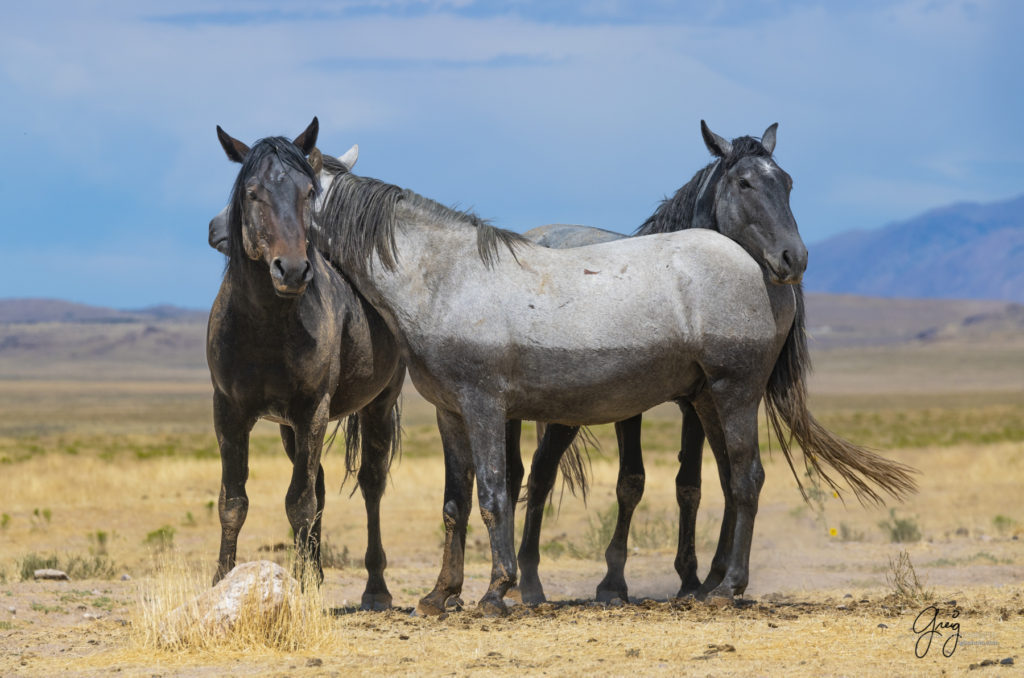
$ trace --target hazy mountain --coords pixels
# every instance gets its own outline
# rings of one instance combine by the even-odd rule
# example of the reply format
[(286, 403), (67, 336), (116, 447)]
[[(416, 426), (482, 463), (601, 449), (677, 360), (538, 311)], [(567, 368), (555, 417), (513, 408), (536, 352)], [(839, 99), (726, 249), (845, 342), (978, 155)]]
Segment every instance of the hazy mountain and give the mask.
[(0, 324), (40, 323), (57, 322), (86, 323), (120, 323), (166, 321), (189, 322), (205, 322), (209, 312), (166, 305), (158, 305), (136, 310), (119, 310), (54, 299), (27, 298), (25, 299), (0, 299)]
[(965, 299), (990, 299), (1024, 302), (1024, 195), (1011, 200), (988, 204), (963, 203), (929, 211), (915, 218), (879, 229), (848, 232), (810, 246), (809, 268), (805, 277), (805, 288), (810, 291), (885, 297)]

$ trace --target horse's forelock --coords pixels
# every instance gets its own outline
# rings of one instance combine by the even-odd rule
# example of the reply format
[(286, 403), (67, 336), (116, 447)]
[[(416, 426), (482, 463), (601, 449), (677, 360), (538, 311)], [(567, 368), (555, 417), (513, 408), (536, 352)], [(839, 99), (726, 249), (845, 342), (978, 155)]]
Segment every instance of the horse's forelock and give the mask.
[(298, 147), (290, 140), (284, 137), (268, 137), (258, 141), (252, 146), (243, 163), (234, 183), (230, 200), (228, 230), (229, 266), (232, 260), (240, 261), (239, 257), (246, 257), (242, 235), (243, 199), (246, 183), (256, 172), (265, 159), (274, 156), (285, 165), (302, 173), (310, 179), (317, 193), (320, 191), (319, 177)]

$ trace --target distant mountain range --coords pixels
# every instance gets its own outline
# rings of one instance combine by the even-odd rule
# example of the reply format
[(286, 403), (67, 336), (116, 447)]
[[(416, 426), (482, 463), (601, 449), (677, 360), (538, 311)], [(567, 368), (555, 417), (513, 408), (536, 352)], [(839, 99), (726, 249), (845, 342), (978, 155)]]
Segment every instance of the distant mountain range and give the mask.
[(173, 320), (185, 322), (205, 322), (209, 312), (166, 305), (158, 305), (136, 310), (119, 310), (54, 299), (24, 298), (22, 299), (0, 299), (0, 324), (9, 323), (42, 323), (59, 322), (82, 323), (105, 323), (148, 322)]
[(1024, 302), (1024, 196), (1005, 201), (987, 204), (963, 203), (932, 210), (912, 219), (874, 230), (851, 231), (809, 246), (810, 256), (804, 287), (809, 291), (838, 293), (880, 297), (964, 299), (985, 299)]

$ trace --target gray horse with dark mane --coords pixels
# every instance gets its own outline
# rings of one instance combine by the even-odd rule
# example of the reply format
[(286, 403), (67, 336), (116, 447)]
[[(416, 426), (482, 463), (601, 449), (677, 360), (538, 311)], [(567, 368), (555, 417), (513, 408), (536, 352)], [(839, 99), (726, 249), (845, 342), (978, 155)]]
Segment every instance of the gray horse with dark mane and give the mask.
[[(714, 133), (701, 120), (701, 131), (706, 147), (716, 159), (699, 171), (636, 230), (635, 236), (699, 228), (721, 231), (741, 243), (756, 260), (764, 261), (768, 273), (793, 258), (806, 258), (806, 250), (778, 251), (777, 260), (771, 260), (772, 243), (761, 225), (781, 220), (793, 221), (788, 199), (792, 184), (790, 177), (773, 161), (777, 124), (770, 125), (760, 139), (747, 136), (728, 141)], [(730, 468), (726, 456), (715, 450), (726, 504), (719, 542), (708, 576), (702, 584), (698, 576), (695, 548), (695, 525), (701, 490), (701, 458), (705, 435), (700, 419), (689, 400), (677, 400), (683, 415), (679, 472), (676, 477), (676, 494), (680, 512), (679, 537), (675, 567), (682, 581), (677, 597), (705, 595), (717, 587), (725, 575), (728, 541), (735, 515), (729, 487)], [(607, 574), (597, 587), (597, 600), (628, 599), (628, 589), (624, 575), (628, 533), (632, 515), (643, 493), (645, 476), (640, 440), (641, 415), (615, 423), (621, 461), (617, 485), (618, 513), (616, 526), (606, 552)], [(525, 602), (542, 602), (545, 598), (537, 571), (539, 560), (539, 536), (544, 504), (552, 488), (561, 455), (576, 437), (579, 428), (555, 424), (545, 427), (530, 471), (525, 526), (519, 554), (521, 596)], [(789, 432), (771, 396), (767, 401), (774, 430), (781, 444), (788, 447), (790, 433), (808, 453), (804, 457), (811, 475), (823, 478), (826, 483), (841, 492), (818, 458), (831, 465), (832, 451), (845, 445), (819, 427), (811, 416), (796, 418), (793, 430)], [(787, 362), (775, 368), (793, 372), (770, 383), (794, 383), (793, 396), (804, 400), (805, 376), (811, 367), (805, 340), (802, 288), (795, 280), (782, 281), (794, 286), (797, 308), (787, 344), (779, 358)], [(556, 224), (539, 227), (523, 234), (533, 242), (549, 248), (572, 248), (622, 239), (622, 234), (586, 226)], [(840, 463), (835, 469), (852, 485), (858, 497), (875, 502), (881, 498), (858, 475), (860, 470)], [(802, 492), (801, 479), (793, 470)], [(739, 190), (729, 190), (731, 181)], [(823, 454), (814, 454), (822, 446)]]
[(364, 497), (368, 521), (368, 544), (365, 561), (369, 576), (361, 605), (367, 609), (386, 609), (392, 602), (383, 575), (386, 563), (380, 532), (380, 503), (392, 459), (398, 449), (399, 415), (397, 403), (405, 373), (395, 339), (380, 316), (309, 243), (310, 219), (319, 190), (320, 153), (315, 149), (318, 126), (316, 118), (294, 142), (282, 137), (263, 138), (251, 148), (217, 128), (221, 144), (229, 159), (242, 164), (227, 208), (211, 226), (211, 244), (228, 253), (227, 268), (209, 319), (207, 354), (214, 390), (214, 422), (223, 462), (219, 506), (222, 535), (215, 583), (235, 566), (238, 535), (246, 517), (249, 433), (259, 417), (279, 423), (283, 444), (294, 468), (284, 503), (299, 555), (299, 565), (309, 561), (322, 582), (321, 522), (325, 498), (324, 474), (320, 461), (328, 421), (348, 416), (346, 465), (354, 473), (358, 449), (362, 452), (357, 478)]
[(828, 463), (861, 495), (878, 497), (871, 484), (897, 497), (914, 487), (907, 468), (832, 437), (809, 416), (804, 400), (802, 302), (797, 286), (806, 264), (806, 252), (786, 203), (744, 201), (742, 196), (763, 181), (782, 183), (788, 196), (790, 178), (776, 166), (762, 175), (753, 164), (774, 165), (769, 158), (742, 157), (731, 166), (724, 153), (714, 191), (719, 230), (694, 229), (565, 250), (538, 248), (517, 234), (497, 229), (470, 213), (449, 209), (410, 191), (324, 164), (331, 177), (311, 240), (384, 318), (398, 341), (418, 391), (435, 406), (445, 454), (446, 482), (443, 513), (446, 529), (442, 568), (433, 591), (419, 602), (420, 613), (440, 613), (462, 587), (464, 543), (474, 477), (491, 544), (491, 583), (479, 606), (487, 613), (504, 613), (502, 597), (516, 579), (512, 514), (522, 470), (517, 454), (510, 454), (508, 420), (525, 419), (573, 426), (626, 420), (664, 401), (691, 402), (716, 455), (727, 468), (728, 531), (723, 530), (723, 576), (710, 594), (730, 597), (744, 592), (749, 576), (749, 554), (758, 497), (764, 476), (757, 445), (757, 409), (764, 395), (771, 413), (791, 430), (813, 465)]

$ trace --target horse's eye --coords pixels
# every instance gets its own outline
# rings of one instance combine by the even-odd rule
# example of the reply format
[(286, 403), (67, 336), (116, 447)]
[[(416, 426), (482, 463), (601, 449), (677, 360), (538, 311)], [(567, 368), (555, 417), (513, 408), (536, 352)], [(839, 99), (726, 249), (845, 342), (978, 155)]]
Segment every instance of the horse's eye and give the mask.
[(314, 188), (310, 188), (308, 194), (308, 199), (313, 200), (315, 197), (316, 193)]
[(749, 189), (753, 187), (748, 180), (744, 178), (740, 178), (738, 182), (741, 189)]
[(254, 201), (257, 200), (257, 195), (255, 191), (251, 189), (247, 191), (247, 198)]

